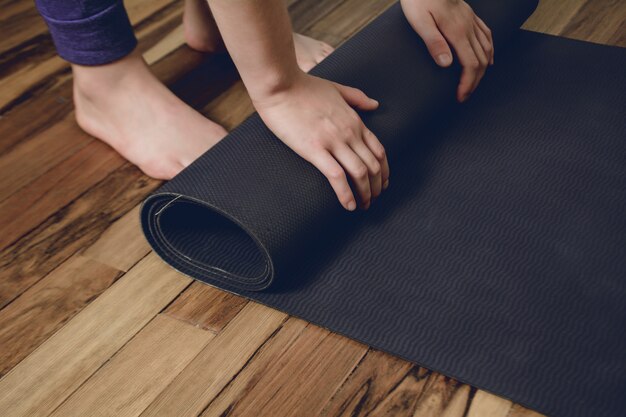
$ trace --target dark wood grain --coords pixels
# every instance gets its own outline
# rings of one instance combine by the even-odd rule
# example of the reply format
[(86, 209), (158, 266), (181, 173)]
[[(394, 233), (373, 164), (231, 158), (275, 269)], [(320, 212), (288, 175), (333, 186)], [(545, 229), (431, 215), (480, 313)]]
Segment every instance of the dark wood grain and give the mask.
[(141, 201), (143, 197), (157, 186), (158, 182), (143, 176), (139, 170), (130, 164), (126, 164), (120, 169), (115, 171), (96, 184), (91, 189), (69, 204), (61, 208), (19, 240), (0, 252), (0, 306), (6, 305), (79, 250), (95, 241), (102, 232), (114, 221)]
[(355, 370), (327, 404), (324, 408), (322, 415), (327, 416), (339, 417), (349, 416), (353, 417), (369, 415), (385, 398), (389, 396), (404, 379), (408, 377), (409, 372), (414, 372), (414, 367), (411, 363), (375, 350), (370, 350)]
[(217, 333), (237, 315), (248, 301), (243, 298), (211, 287), (198, 282), (195, 282), (186, 290), (165, 310), (164, 314), (189, 323), (195, 326)]

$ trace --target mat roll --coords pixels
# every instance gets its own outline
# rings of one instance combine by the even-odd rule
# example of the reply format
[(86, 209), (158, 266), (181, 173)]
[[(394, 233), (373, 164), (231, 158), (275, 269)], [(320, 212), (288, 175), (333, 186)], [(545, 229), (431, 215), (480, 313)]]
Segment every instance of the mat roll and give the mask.
[[(342, 220), (345, 215), (326, 179), (314, 168), (278, 140), (264, 125), (257, 113), (237, 128), (224, 140), (146, 201), (143, 217), (150, 241), (159, 254), (178, 269), (196, 278), (241, 290), (264, 290), (276, 279), (298, 279), (280, 274), (285, 265), (302, 256), (308, 256), (307, 244), (317, 231)], [(402, 151), (420, 129), (432, 121), (433, 115), (454, 104), (455, 92), (459, 79), (459, 70), (442, 70), (434, 64), (421, 40), (408, 26), (398, 3), (356, 35), (311, 72), (315, 75), (362, 89), (368, 94), (382, 101), (381, 108), (375, 113), (362, 115), (369, 128), (379, 137), (391, 159)], [(474, 2), (477, 11), (493, 29), (495, 39), (501, 44), (520, 26), (536, 7), (536, 0), (517, 0), (508, 2)]]
[(141, 212), (143, 232), (156, 252), (174, 268), (206, 283), (245, 296), (550, 415), (559, 416), (617, 416), (626, 411), (626, 122), (626, 55), (624, 50), (517, 30), (536, 7), (535, 0), (473, 1), (469, 3), (494, 31), (497, 61), (467, 104), (454, 103), (460, 68), (438, 68), (396, 4), (376, 19), (313, 70), (315, 75), (362, 89), (381, 103), (379, 110), (361, 115), (386, 148), (391, 168), (390, 186), (367, 212), (347, 213), (340, 205), (327, 181), (317, 170), (279, 141), (255, 114), (144, 202)]

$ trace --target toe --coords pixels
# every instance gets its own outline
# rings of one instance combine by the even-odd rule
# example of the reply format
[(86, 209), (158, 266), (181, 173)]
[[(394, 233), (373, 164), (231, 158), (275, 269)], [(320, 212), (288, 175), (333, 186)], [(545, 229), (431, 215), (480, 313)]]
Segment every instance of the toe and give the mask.
[(334, 50), (334, 48), (330, 45), (324, 42), (321, 42), (322, 46), (322, 49), (328, 53), (332, 53)]
[(331, 46), (323, 42), (320, 42), (320, 53), (318, 57), (318, 63), (332, 53), (335, 50)]
[(320, 53), (316, 54), (315, 59), (316, 64), (318, 64), (326, 58), (329, 54), (328, 52), (324, 51), (320, 51)]

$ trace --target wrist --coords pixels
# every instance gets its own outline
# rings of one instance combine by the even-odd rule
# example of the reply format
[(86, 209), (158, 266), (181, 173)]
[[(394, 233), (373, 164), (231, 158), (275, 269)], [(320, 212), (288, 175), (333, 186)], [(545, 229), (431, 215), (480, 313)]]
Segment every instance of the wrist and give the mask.
[(293, 68), (264, 71), (263, 74), (250, 80), (245, 84), (253, 104), (270, 100), (280, 94), (293, 88), (306, 74), (295, 65)]

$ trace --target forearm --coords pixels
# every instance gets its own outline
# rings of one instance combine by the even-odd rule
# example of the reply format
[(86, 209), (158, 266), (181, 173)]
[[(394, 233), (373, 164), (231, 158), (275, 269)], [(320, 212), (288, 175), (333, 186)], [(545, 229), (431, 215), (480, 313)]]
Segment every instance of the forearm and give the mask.
[(289, 87), (300, 73), (296, 59), (291, 26), (284, 0), (209, 0), (209, 4), (220, 30), (226, 46), (253, 100), (262, 98)]
[(349, 175), (359, 197), (359, 202), (365, 210), (388, 183), (389, 169), (383, 147), (373, 133), (369, 131), (351, 105), (365, 111), (377, 109), (378, 103), (359, 90), (334, 83), (305, 73), (298, 67), (291, 26), (284, 0), (208, 0), (226, 46), (239, 71), (259, 115), (268, 128), (290, 148), (317, 168), (327, 177), (341, 204), (348, 210), (356, 210), (357, 201), (348, 181)]

